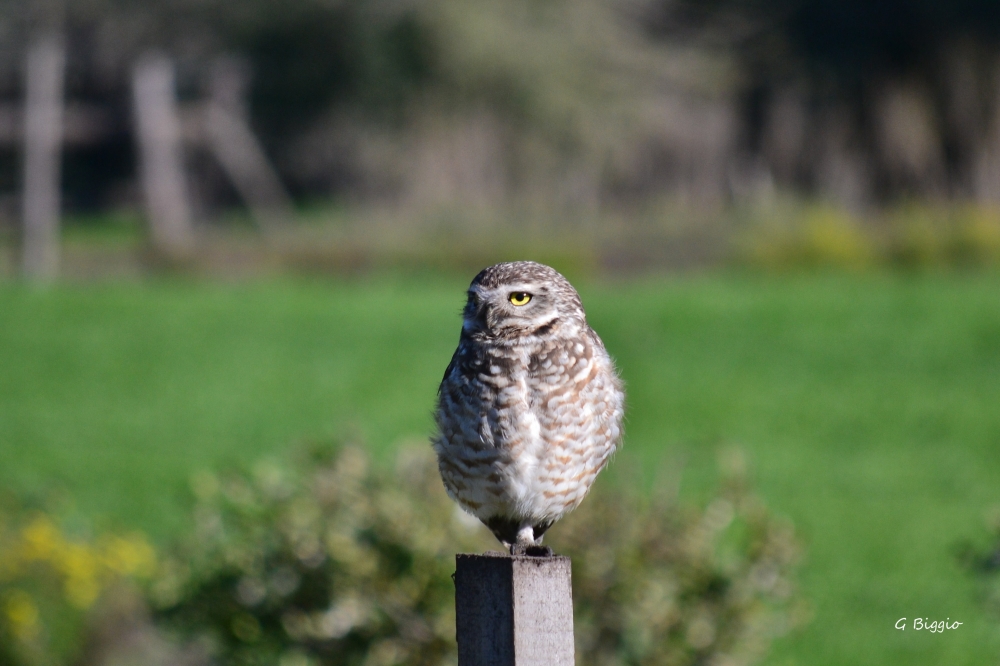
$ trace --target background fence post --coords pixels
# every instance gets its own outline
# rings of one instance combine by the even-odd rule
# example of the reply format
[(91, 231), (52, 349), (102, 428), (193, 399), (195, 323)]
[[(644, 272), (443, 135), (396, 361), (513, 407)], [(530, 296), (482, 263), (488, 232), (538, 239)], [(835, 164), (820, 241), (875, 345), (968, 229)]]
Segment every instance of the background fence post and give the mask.
[(459, 666), (574, 666), (574, 649), (571, 568), (570, 558), (559, 556), (545, 557), (513, 556), (497, 553), (482, 555), (459, 554), (456, 558), (456, 620)]
[(250, 126), (247, 98), (250, 71), (248, 63), (232, 57), (220, 57), (214, 61), (211, 70), (208, 101), (205, 111), (205, 138), (210, 149), (249, 209), (254, 220), (265, 231), (272, 230), (291, 220), (294, 214), (293, 204), (276, 171), (271, 165)]
[(28, 50), (25, 73), (26, 91), (24, 127), (23, 239), (23, 272), (28, 279), (39, 281), (47, 281), (57, 277), (59, 261), (59, 240), (61, 148), (63, 129), (65, 51), (62, 36), (53, 32), (41, 36), (32, 42)]
[(184, 174), (180, 123), (175, 92), (175, 77), (173, 64), (166, 56), (146, 54), (135, 66), (133, 72), (133, 93), (140, 158), (140, 170), (154, 245), (157, 250), (170, 257), (179, 258), (191, 253), (194, 243), (189, 199)]

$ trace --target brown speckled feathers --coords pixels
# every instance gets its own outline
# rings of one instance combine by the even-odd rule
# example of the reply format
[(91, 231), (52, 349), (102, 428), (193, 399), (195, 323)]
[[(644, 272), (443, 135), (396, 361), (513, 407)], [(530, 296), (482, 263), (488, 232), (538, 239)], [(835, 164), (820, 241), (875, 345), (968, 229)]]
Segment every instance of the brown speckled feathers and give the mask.
[(597, 334), (588, 326), (578, 293), (563, 276), (549, 267), (532, 262), (510, 262), (484, 269), (471, 283), (459, 345), (440, 385), (436, 415), (438, 431), (433, 440), (446, 490), (465, 509), (480, 519), (506, 544), (534, 545), (553, 522), (578, 506), (620, 442), (624, 395), (612, 362)]

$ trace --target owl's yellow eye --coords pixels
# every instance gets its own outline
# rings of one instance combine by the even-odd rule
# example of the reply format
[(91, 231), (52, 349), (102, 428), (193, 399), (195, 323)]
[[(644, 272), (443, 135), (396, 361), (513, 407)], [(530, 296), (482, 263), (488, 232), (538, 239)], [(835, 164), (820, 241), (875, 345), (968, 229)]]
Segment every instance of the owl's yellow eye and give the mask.
[(532, 298), (531, 294), (524, 292), (512, 292), (509, 296), (508, 300), (512, 304), (516, 306), (522, 306), (527, 304)]

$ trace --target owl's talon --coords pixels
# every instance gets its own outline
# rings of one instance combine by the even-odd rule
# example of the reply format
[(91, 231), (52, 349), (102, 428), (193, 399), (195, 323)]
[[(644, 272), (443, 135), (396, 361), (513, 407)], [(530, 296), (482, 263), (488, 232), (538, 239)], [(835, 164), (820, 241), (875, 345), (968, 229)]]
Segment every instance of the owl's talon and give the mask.
[(554, 553), (551, 547), (536, 545), (531, 545), (526, 547), (523, 554), (527, 556), (536, 557), (553, 557)]
[(553, 557), (554, 553), (551, 547), (532, 544), (520, 543), (514, 543), (509, 548), (511, 556), (547, 557)]

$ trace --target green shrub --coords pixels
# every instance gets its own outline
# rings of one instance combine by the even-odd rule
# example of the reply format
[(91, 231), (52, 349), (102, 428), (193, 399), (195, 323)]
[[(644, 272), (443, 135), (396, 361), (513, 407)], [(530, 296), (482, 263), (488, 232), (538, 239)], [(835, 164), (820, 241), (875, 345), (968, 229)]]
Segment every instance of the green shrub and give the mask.
[(907, 268), (929, 268), (959, 266), (995, 266), (1000, 260), (1000, 211), (994, 207), (975, 205), (939, 205), (911, 202), (857, 215), (836, 207), (814, 203), (788, 202), (778, 206), (743, 213), (742, 230), (735, 239), (736, 260), (766, 268), (807, 267), (830, 267), (861, 269), (873, 266), (897, 266)]
[(225, 663), (443, 664), (454, 651), (452, 557), (455, 548), (469, 548), (477, 541), (475, 529), (459, 519), (426, 461), (401, 458), (398, 479), (375, 472), (359, 448), (344, 448), (329, 453), (308, 455), (291, 468), (262, 462), (249, 473), (201, 474), (192, 482), (196, 497), (194, 534), (164, 566), (151, 592), (161, 617), (192, 634), (208, 632)]
[(680, 506), (671, 495), (656, 495), (645, 500), (604, 487), (553, 531), (553, 547), (573, 558), (575, 614), (578, 663), (596, 666), (624, 665), (673, 666), (701, 664), (755, 664), (766, 652), (772, 640), (805, 620), (804, 602), (797, 596), (793, 573), (801, 551), (789, 522), (776, 518), (748, 488), (742, 456), (734, 451), (726, 459), (719, 492), (704, 509)]
[[(223, 662), (231, 664), (452, 664), (456, 662), (454, 631), (454, 553), (498, 547), (486, 531), (445, 497), (429, 447), (401, 452), (394, 476), (373, 468), (359, 448), (346, 447), (307, 456), (290, 466), (262, 463), (249, 472), (199, 475), (194, 481), (196, 530), (165, 563), (151, 593), (160, 617), (190, 635), (208, 635)], [(572, 517), (552, 530), (556, 551), (573, 557), (579, 664), (647, 664), (750, 663), (765, 651), (771, 637), (791, 626), (796, 596), (791, 576), (798, 550), (789, 526), (773, 518), (737, 476), (725, 481), (720, 495), (705, 510), (683, 509), (663, 498), (646, 500), (611, 489), (607, 483)]]

